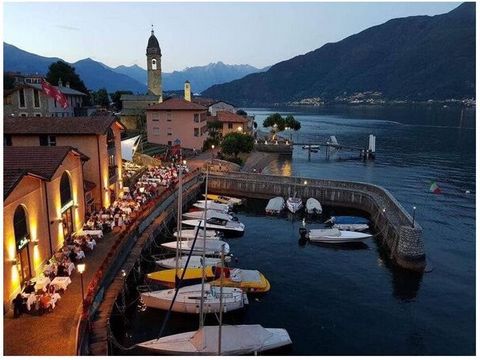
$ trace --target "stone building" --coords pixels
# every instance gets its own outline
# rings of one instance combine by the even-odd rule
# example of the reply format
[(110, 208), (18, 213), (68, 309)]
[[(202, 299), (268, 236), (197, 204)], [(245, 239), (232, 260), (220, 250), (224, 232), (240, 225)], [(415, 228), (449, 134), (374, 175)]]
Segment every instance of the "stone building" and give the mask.
[(223, 101), (215, 101), (211, 103), (210, 103), (208, 107), (208, 109), (211, 115), (215, 116), (217, 113), (217, 111), (226, 111), (231, 113), (235, 113), (236, 109), (234, 105), (228, 103)]
[(162, 102), (162, 97), (161, 58), (161, 50), (152, 28), (150, 39), (149, 37), (146, 50), (147, 66), (147, 71), (148, 95), (131, 95), (125, 94), (121, 96), (122, 106), (122, 110), (120, 114), (122, 123), (129, 129), (139, 129), (142, 125), (142, 120), (145, 116), (145, 111), (147, 107), (153, 104)]
[(250, 129), (248, 128), (249, 120), (244, 117), (228, 111), (217, 111), (215, 116), (209, 118), (212, 120), (216, 120), (222, 123), (222, 130), (221, 132), (223, 137), (229, 133), (236, 132), (244, 133), (249, 132)]
[[(37, 83), (17, 83), (14, 89), (4, 91), (4, 116), (21, 116), (25, 117), (30, 116), (46, 117), (50, 116), (57, 117), (64, 117), (81, 116), (86, 110), (82, 108), (84, 100), (88, 95), (76, 90), (70, 88), (68, 82), (65, 87), (61, 82), (56, 88), (65, 95), (67, 99), (68, 107), (64, 109), (55, 99), (47, 95), (43, 92), (41, 84)], [(32, 81), (36, 81), (35, 78), (25, 78)]]
[(74, 232), (79, 230), (83, 227), (85, 210), (83, 179), (84, 181), (83, 164), (90, 159), (79, 151), (69, 146), (58, 146), (56, 147), (4, 147), (4, 188), (3, 233), (4, 275), (3, 282), (4, 308), (10, 306), (12, 300), (20, 291), (26, 281), (42, 273), (43, 265), (64, 243), (64, 239)]
[(44, 117), (28, 117), (24, 118), (8, 117), (4, 119), (4, 142), (5, 148), (19, 146), (49, 147), (60, 146), (73, 146), (90, 158), (84, 165), (85, 206), (87, 211), (109, 206), (116, 197), (123, 195), (121, 145), (121, 131), (125, 128), (114, 116), (96, 116), (94, 117), (70, 117), (66, 118)]

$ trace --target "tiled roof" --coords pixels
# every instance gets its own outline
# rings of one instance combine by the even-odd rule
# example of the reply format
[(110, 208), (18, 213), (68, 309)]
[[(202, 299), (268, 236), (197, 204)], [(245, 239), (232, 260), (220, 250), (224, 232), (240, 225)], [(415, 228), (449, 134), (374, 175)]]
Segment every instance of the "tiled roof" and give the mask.
[(217, 120), (223, 123), (225, 122), (228, 123), (248, 123), (248, 120), (242, 116), (236, 114), (228, 111), (218, 111), (217, 110), (216, 115)]
[(121, 128), (125, 127), (114, 117), (110, 115), (108, 116), (80, 117), (8, 117), (4, 118), (4, 134), (24, 134), (35, 135), (40, 134), (61, 135), (80, 135), (105, 134), (112, 124), (116, 122)]
[(46, 179), (50, 180), (67, 155), (71, 151), (80, 156), (81, 156), (82, 160), (88, 160), (89, 158), (74, 148), (69, 146), (4, 146), (4, 170), (22, 170), (30, 172)]
[(203, 106), (208, 107), (220, 101), (213, 99), (209, 98), (195, 97), (192, 100), (192, 102), (199, 104)]
[(48, 180), (50, 180), (67, 155), (72, 152), (80, 156), (82, 160), (88, 160), (88, 157), (72, 147), (66, 146), (54, 146), (50, 147), (46, 146), (29, 146), (25, 147), (7, 146), (4, 149), (4, 200), (27, 173)]
[(28, 172), (26, 170), (18, 169), (10, 169), (4, 168), (4, 199), (6, 199), (11, 192), (21, 180)]
[[(72, 95), (83, 96), (87, 96), (87, 94), (81, 92), (76, 90), (69, 87), (61, 86), (53, 86), (57, 89), (62, 93), (66, 95)], [(23, 84), (26, 86), (35, 88), (38, 90), (43, 91), (42, 88), (41, 84)]]
[(170, 98), (160, 103), (152, 105), (147, 108), (147, 111), (156, 110), (176, 110), (197, 111), (204, 111), (208, 109), (203, 106), (196, 103), (187, 101), (182, 98)]

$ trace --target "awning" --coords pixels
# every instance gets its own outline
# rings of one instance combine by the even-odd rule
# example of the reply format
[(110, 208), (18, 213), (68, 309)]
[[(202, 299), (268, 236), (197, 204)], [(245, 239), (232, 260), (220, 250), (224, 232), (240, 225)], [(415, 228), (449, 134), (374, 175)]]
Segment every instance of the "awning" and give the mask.
[(131, 138), (121, 141), (122, 159), (126, 160), (131, 161), (133, 160), (133, 156), (137, 148), (140, 138), (140, 136), (136, 136), (132, 138)]

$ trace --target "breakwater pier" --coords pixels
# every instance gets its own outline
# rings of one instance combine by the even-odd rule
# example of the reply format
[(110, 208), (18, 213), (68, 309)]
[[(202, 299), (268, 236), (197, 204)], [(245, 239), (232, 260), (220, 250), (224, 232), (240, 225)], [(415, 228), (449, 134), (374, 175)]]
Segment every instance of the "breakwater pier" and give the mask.
[(422, 228), (387, 190), (379, 186), (367, 183), (333, 180), (325, 180), (297, 177), (292, 177), (236, 172), (222, 173), (216, 172), (209, 175), (208, 192), (235, 196), (267, 199), (277, 196), (289, 197), (295, 195), (305, 201), (309, 197), (317, 198), (325, 206), (350, 208), (363, 211), (368, 213), (373, 223), (374, 229), (381, 235), (382, 243), (386, 245), (390, 252), (390, 256), (399, 266), (413, 270), (420, 271), (424, 270), (426, 263), (425, 253), (422, 238)]

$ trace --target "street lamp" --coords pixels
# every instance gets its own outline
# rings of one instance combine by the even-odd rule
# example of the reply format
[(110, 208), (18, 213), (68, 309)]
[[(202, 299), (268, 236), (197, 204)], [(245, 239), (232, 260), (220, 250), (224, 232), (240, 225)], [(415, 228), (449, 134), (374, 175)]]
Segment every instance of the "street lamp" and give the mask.
[(415, 218), (416, 206), (413, 206), (413, 213), (412, 226), (414, 229), (415, 225)]
[(86, 268), (86, 267), (85, 263), (81, 263), (77, 265), (77, 270), (80, 274), (81, 280), (81, 284), (82, 300), (82, 304), (84, 300), (84, 291), (83, 278), (83, 274)]
[(212, 153), (212, 160), (211, 161), (213, 165), (214, 156), (214, 153), (215, 145), (213, 144), (211, 145)]

